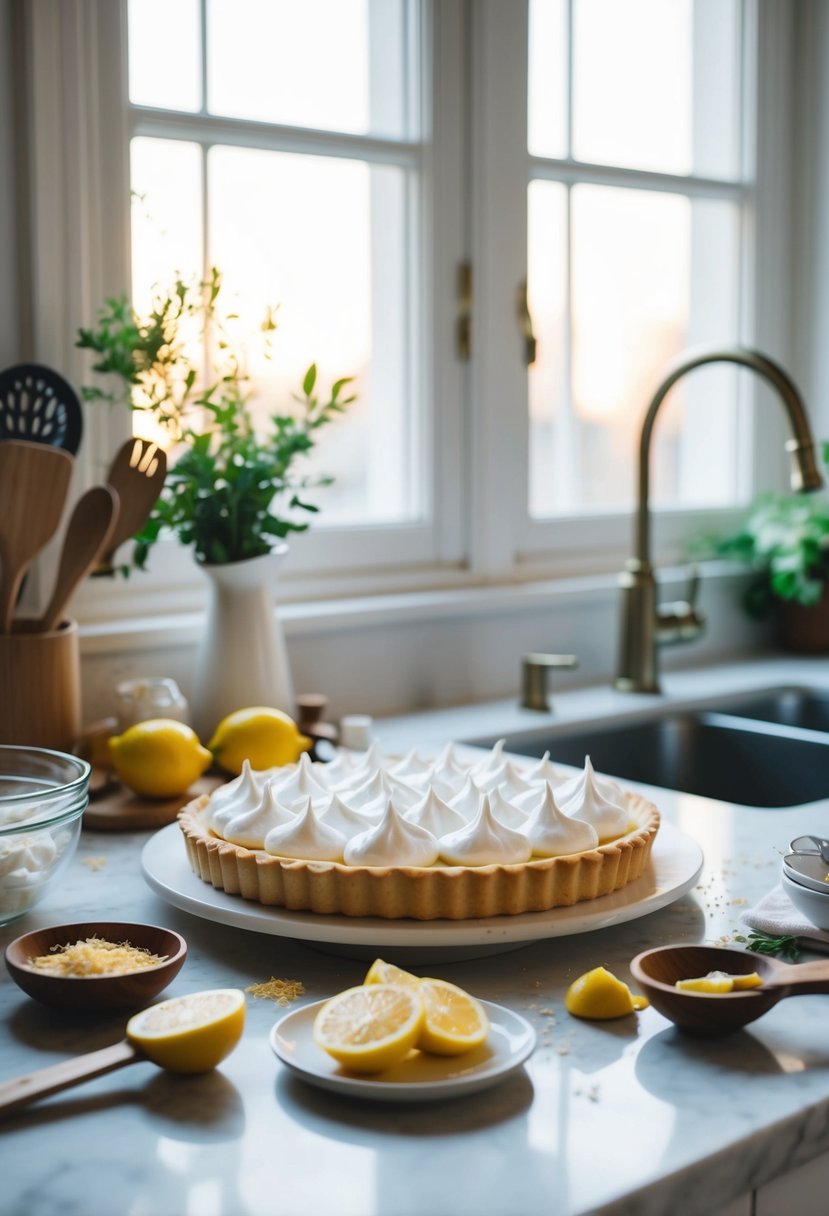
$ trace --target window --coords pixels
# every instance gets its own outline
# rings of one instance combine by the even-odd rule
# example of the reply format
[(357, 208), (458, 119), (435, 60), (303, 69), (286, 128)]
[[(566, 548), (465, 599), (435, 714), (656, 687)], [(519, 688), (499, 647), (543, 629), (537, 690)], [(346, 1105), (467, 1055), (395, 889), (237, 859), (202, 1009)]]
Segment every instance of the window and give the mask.
[[(177, 273), (192, 281), (216, 265), (222, 271), (224, 305), (236, 314), (233, 339), (243, 345), (256, 388), (255, 406), (265, 412), (288, 407), (308, 365), (316, 361), (322, 384), (351, 374), (358, 399), (343, 419), (321, 436), (307, 466), (335, 479), (315, 496), (326, 528), (408, 526), (395, 560), (438, 556), (425, 534), (434, 523), (427, 331), (420, 316), (423, 245), (424, 141), (422, 133), (421, 5), (403, 0), (237, 0), (134, 0), (129, 5), (129, 58), (132, 291), (138, 309), (149, 303), (155, 284), (168, 284)], [(265, 306), (276, 307), (278, 330), (266, 359), (258, 334)], [(156, 49), (159, 24), (169, 27), (159, 64)]]
[[(740, 147), (742, 37), (740, 0), (562, 0), (530, 0), (528, 116), (528, 262), (530, 307), (539, 340), (539, 356), (529, 371), (530, 453), (528, 500), (531, 517), (541, 518), (630, 509), (639, 423), (664, 366), (691, 345), (738, 341), (742, 230), (747, 192)], [(735, 371), (718, 366), (683, 383), (657, 431), (653, 476), (655, 504), (689, 508), (733, 506), (739, 499), (738, 429), (740, 421)]]
[[(55, 123), (52, 141), (37, 141), (35, 157), (48, 164), (50, 148), (66, 145), (67, 190), (38, 193), (34, 229), (45, 236), (34, 258), (46, 331), (71, 335), (131, 271), (117, 259), (130, 247), (133, 297), (144, 303), (154, 282), (218, 265), (249, 334), (267, 305), (280, 305), (272, 362), (255, 364), (262, 404), (285, 401), (312, 359), (324, 380), (355, 373), (360, 401), (349, 418), (324, 433), (315, 459), (335, 479), (313, 529), (293, 546), (287, 574), (295, 596), (468, 585), (618, 570), (629, 546), (638, 425), (665, 363), (685, 348), (705, 342), (754, 342), (785, 362), (785, 306), (786, 122), (777, 116), (790, 81), (789, 9), (733, 0), (302, 0), (82, 0), (75, 70), (87, 119), (56, 104), (55, 66), (67, 62), (77, 34), (67, 6), (33, 6), (26, 16), (42, 49), (40, 122)], [(752, 423), (754, 383), (733, 369), (712, 367), (682, 381), (659, 416), (651, 478), (663, 550), (748, 497), (762, 437)], [(129, 599), (153, 585), (161, 608), (201, 602), (179, 594), (190, 568), (158, 552), (159, 580), (132, 581)], [(91, 216), (83, 243), (65, 242), (63, 278), (52, 273), (50, 230), (63, 231), (76, 213)], [(128, 242), (126, 196), (113, 169), (122, 146), (134, 199)], [(466, 313), (471, 315), (471, 350), (456, 341)], [(177, 592), (161, 599), (172, 571)]]

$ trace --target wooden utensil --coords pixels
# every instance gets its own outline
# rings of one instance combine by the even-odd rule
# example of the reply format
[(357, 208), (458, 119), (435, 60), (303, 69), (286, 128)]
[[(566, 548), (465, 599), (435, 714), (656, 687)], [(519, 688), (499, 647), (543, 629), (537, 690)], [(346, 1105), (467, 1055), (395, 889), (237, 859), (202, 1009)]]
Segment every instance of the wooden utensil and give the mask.
[[(133, 1019), (127, 1024), (127, 1038), (109, 1047), (32, 1072), (0, 1084), (0, 1117), (40, 1099), (134, 1062), (148, 1060), (169, 1071), (190, 1074), (211, 1071), (234, 1049), (241, 1035), (244, 1022), (244, 994), (238, 989), (222, 989), (193, 994), (179, 999), (183, 1004), (197, 1002), (196, 1007), (191, 1009), (191, 1019), (166, 1018), (163, 1033), (146, 1034), (146, 1020), (141, 1012), (133, 1017), (145, 1025), (136, 1028)], [(212, 1015), (197, 1007), (206, 997), (208, 1004), (217, 997), (222, 1001)], [(152, 1008), (148, 1012), (157, 1018)]]
[[(637, 955), (630, 964), (632, 974), (655, 1008), (684, 1032), (700, 1036), (714, 1036), (734, 1032), (760, 1017), (786, 996), (815, 993), (829, 993), (829, 960), (793, 965), (785, 964), (767, 956), (726, 948), (703, 946), (670, 945), (649, 950)], [(712, 994), (678, 990), (675, 981), (704, 976), (713, 971), (721, 971), (731, 975), (758, 973), (762, 979), (762, 987), (721, 994)]]
[(77, 451), (82, 433), (82, 414), (78, 397), (66, 380), (51, 368), (37, 364), (19, 364), (0, 371), (0, 440), (19, 439), (59, 447), (74, 455)]
[[(138, 1009), (147, 1004), (172, 982), (184, 964), (187, 948), (184, 938), (172, 930), (150, 924), (115, 922), (83, 922), (75, 924), (58, 925), (31, 931), (12, 941), (5, 951), (6, 965), (10, 976), (24, 992), (40, 1002), (60, 1009), (81, 1011), (92, 1014), (106, 1014), (117, 1010)], [(56, 947), (87, 940), (92, 937), (118, 943), (128, 942), (133, 946), (164, 958), (165, 963), (123, 975), (98, 975), (82, 977), (60, 976), (32, 966), (29, 960), (47, 955)]]
[(60, 523), (74, 463), (73, 456), (60, 448), (24, 441), (12, 440), (0, 443), (0, 559), (2, 563), (2, 576), (0, 580), (0, 632), (9, 633), (21, 582), (30, 564), (53, 536)]
[(135, 535), (145, 522), (160, 494), (166, 474), (166, 453), (153, 442), (137, 438), (126, 441), (118, 451), (109, 470), (106, 481), (118, 494), (119, 504), (118, 517), (97, 573), (108, 573), (112, 571), (114, 556), (120, 545)]
[(67, 526), (56, 580), (48, 606), (35, 626), (41, 632), (49, 632), (56, 628), (63, 616), (67, 603), (78, 585), (96, 564), (115, 528), (119, 510), (118, 494), (110, 485), (92, 487), (78, 499)]

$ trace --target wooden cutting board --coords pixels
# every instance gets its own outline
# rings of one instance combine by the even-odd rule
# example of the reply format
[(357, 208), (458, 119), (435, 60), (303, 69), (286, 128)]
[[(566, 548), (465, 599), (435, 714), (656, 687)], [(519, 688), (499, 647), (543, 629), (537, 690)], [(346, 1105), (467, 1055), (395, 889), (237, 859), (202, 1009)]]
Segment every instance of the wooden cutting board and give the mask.
[(187, 803), (202, 794), (208, 794), (230, 778), (217, 774), (207, 774), (198, 779), (185, 794), (169, 800), (158, 800), (143, 798), (117, 783), (103, 787), (84, 812), (83, 825), (85, 829), (108, 831), (125, 831), (161, 828), (175, 821), (178, 813)]

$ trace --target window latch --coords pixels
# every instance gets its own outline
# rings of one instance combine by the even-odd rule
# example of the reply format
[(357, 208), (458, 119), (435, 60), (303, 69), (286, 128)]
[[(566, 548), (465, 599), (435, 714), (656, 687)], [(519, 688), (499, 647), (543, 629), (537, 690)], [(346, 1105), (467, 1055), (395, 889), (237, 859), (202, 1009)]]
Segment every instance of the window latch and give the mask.
[(473, 270), (471, 262), (463, 262), (458, 265), (456, 283), (456, 314), (455, 341), (457, 357), (462, 361), (469, 361), (472, 353), (472, 320)]
[(524, 341), (524, 360), (527, 367), (531, 366), (537, 359), (537, 340), (534, 333), (532, 318), (529, 308), (527, 280), (525, 278), (519, 285), (517, 292), (517, 313), (519, 325), (519, 329)]

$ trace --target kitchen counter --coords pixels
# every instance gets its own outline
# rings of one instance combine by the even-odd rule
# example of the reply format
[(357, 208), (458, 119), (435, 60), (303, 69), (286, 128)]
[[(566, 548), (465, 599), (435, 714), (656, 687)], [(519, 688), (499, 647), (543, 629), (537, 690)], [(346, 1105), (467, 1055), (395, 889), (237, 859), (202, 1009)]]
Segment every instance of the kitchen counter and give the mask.
[[(145, 1062), (69, 1090), (2, 1122), (3, 1216), (275, 1216), (472, 1216), (584, 1216), (588, 1213), (640, 1213), (644, 1216), (713, 1216), (729, 1203), (829, 1150), (829, 997), (790, 998), (738, 1035), (715, 1042), (683, 1038), (655, 1010), (604, 1024), (573, 1020), (563, 1009), (563, 992), (575, 976), (600, 963), (629, 980), (628, 961), (642, 949), (671, 941), (716, 942), (743, 931), (739, 913), (776, 885), (780, 853), (795, 834), (828, 831), (829, 800), (794, 809), (759, 810), (641, 787), (655, 799), (666, 820), (700, 841), (706, 864), (696, 887), (676, 903), (639, 920), (576, 936), (556, 938), (484, 958), (420, 967), (527, 1016), (538, 1032), (538, 1047), (522, 1071), (482, 1094), (422, 1105), (375, 1105), (312, 1089), (288, 1073), (271, 1054), (267, 1034), (282, 1010), (267, 1000), (249, 998), (246, 1031), (238, 1048), (213, 1075), (173, 1077)], [(361, 981), (367, 963), (281, 938), (210, 923), (173, 908), (150, 891), (140, 873), (140, 851), (149, 833), (85, 833), (61, 887), (25, 919), (0, 931), (0, 946), (38, 925), (98, 918), (151, 921), (177, 929), (190, 944), (186, 965), (164, 997), (221, 985), (244, 987), (274, 976), (302, 981), (306, 992), (292, 1008)], [(553, 699), (555, 723), (688, 703), (735, 691), (794, 683), (829, 688), (829, 663), (778, 661), (666, 676), (664, 697), (632, 697), (606, 690), (582, 690)], [(125, 1019), (70, 1020), (30, 1001), (3, 972), (0, 981), (0, 1080), (115, 1042)], [(528, 713), (503, 704), (422, 714), (377, 725), (388, 747), (421, 746), (525, 727)]]

